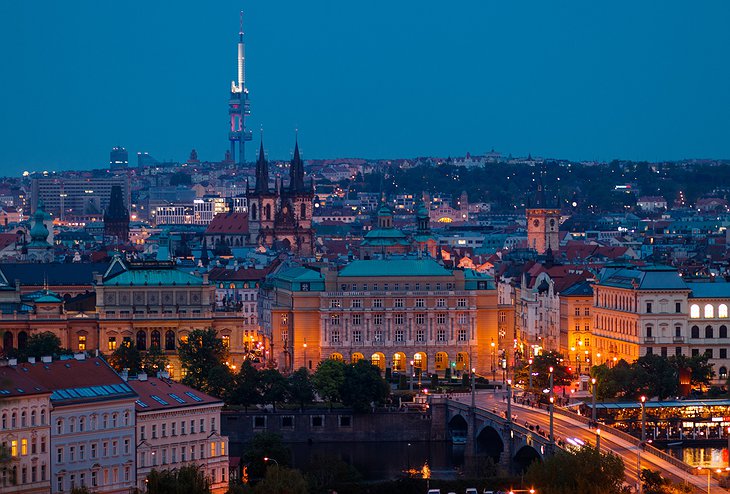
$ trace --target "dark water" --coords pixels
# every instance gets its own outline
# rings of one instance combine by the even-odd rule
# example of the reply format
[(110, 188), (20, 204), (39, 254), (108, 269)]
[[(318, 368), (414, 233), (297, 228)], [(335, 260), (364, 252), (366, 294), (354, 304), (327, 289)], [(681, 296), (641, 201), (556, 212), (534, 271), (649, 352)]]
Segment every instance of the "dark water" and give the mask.
[(672, 455), (693, 466), (700, 467), (708, 467), (713, 469), (724, 468), (730, 466), (728, 462), (728, 449), (720, 447), (669, 447), (663, 448)]
[(305, 468), (311, 457), (317, 455), (334, 456), (355, 467), (365, 480), (381, 480), (394, 479), (410, 468), (421, 470), (426, 463), (431, 471), (431, 478), (455, 478), (457, 467), (463, 465), (464, 453), (463, 446), (453, 445), (449, 442), (413, 442), (409, 443), (401, 442), (340, 442), (336, 443), (289, 444), (292, 454), (293, 467)]

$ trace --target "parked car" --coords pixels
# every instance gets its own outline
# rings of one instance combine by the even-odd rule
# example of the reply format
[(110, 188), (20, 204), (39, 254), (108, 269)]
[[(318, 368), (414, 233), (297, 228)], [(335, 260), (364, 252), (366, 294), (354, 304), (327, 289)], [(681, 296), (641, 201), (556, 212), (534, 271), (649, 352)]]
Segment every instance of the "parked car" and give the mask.
[(465, 490), (465, 494), (478, 494), (478, 492), (477, 488), (468, 488)]
[(441, 494), (441, 493), (440, 489), (429, 489), (427, 494)]

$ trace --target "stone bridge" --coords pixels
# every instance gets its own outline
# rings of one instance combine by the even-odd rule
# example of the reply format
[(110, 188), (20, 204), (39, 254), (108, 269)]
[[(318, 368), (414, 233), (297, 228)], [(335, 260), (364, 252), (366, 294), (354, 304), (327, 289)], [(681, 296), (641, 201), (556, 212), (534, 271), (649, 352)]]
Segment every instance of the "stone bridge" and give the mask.
[(502, 414), (477, 407), (473, 413), (470, 405), (444, 397), (432, 396), (430, 402), (432, 418), (432, 439), (441, 440), (452, 440), (454, 436), (466, 438), (464, 454), (468, 457), (488, 456), (506, 468), (516, 465), (521, 468), (526, 468), (535, 459), (542, 459), (553, 451), (549, 439), (538, 432), (507, 420)]

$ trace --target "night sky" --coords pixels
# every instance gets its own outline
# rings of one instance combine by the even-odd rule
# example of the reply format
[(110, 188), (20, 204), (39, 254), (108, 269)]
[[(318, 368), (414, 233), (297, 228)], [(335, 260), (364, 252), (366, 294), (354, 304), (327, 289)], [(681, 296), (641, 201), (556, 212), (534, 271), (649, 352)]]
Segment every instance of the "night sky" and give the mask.
[(262, 125), (269, 158), (290, 158), (297, 127), (304, 158), (451, 156), (483, 153), (493, 148), (506, 154), (606, 160), (617, 158), (654, 160), (699, 157), (730, 158), (730, 1), (639, 1), (404, 1), (171, 1), (0, 1), (0, 97), (0, 173), (7, 175), (29, 170), (105, 167), (111, 146), (122, 145), (130, 151), (130, 162), (136, 165), (136, 151), (146, 151), (161, 160), (184, 160), (194, 147), (202, 160), (220, 160), (227, 148), (227, 98), (235, 74), (239, 10), (245, 9), (247, 84), (251, 96), (253, 141), (246, 157), (252, 161)]

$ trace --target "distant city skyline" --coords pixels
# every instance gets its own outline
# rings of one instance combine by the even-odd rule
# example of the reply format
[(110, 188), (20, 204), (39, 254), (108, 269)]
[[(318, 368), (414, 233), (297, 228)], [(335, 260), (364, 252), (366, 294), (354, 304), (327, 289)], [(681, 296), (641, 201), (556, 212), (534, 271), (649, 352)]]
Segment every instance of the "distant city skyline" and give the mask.
[(254, 131), (254, 145), (247, 146), (247, 161), (254, 161), (261, 126), (269, 158), (290, 159), (297, 129), (304, 159), (345, 157), (396, 158), (482, 154), (492, 149), (514, 155), (536, 155), (577, 160), (676, 160), (688, 158), (730, 158), (730, 134), (727, 50), (730, 34), (723, 24), (730, 13), (730, 4), (718, 1), (690, 5), (679, 1), (593, 5), (574, 1), (551, 6), (535, 0), (518, 3), (467, 1), (455, 7), (433, 1), (347, 3), (323, 2), (217, 2), (209, 6), (191, 2), (100, 4), (88, 0), (70, 3), (43, 1), (0, 3), (0, 42), (4, 48), (4, 75), (0, 80), (3, 107), (0, 113), (0, 168), (5, 176), (25, 171), (105, 168), (113, 146), (124, 146), (130, 153), (130, 165), (136, 165), (136, 152), (145, 151), (160, 160), (184, 161), (194, 147), (202, 161), (220, 161), (229, 147), (227, 102), (231, 81), (236, 79), (239, 10), (245, 10), (246, 76), (253, 111), (246, 124)]

